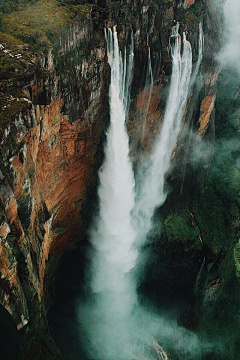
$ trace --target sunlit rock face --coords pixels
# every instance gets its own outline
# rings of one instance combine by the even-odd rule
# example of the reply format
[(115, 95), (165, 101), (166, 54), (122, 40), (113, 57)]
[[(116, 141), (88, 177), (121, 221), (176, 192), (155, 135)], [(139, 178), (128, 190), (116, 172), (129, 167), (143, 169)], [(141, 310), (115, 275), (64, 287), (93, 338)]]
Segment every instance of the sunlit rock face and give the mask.
[[(148, 154), (161, 126), (167, 100), (172, 61), (168, 49), (170, 28), (180, 21), (180, 34), (187, 30), (187, 38), (191, 42), (193, 53), (193, 66), (198, 62), (199, 25), (202, 21), (205, 42), (202, 69), (202, 85), (197, 101), (194, 122), (196, 130), (201, 136), (205, 134), (214, 122), (214, 108), (219, 67), (212, 55), (218, 51), (221, 42), (220, 17), (203, 1), (196, 2), (188, 0), (183, 2), (160, 1), (155, 4), (148, 0), (142, 4), (138, 2), (111, 3), (100, 3), (87, 9), (85, 19), (70, 26), (53, 43), (52, 49), (33, 63), (24, 65), (36, 73), (41, 69), (46, 75), (17, 83), (19, 87), (24, 93), (26, 106), (21, 112), (5, 121), (1, 134), (0, 211), (1, 215), (0, 234), (1, 238), (0, 251), (2, 260), (0, 265), (1, 279), (0, 301), (12, 315), (19, 329), (23, 328), (32, 329), (45, 328), (45, 310), (50, 302), (49, 289), (57, 262), (69, 244), (81, 238), (88, 224), (86, 213), (90, 210), (90, 196), (96, 191), (97, 171), (103, 159), (103, 140), (105, 131), (109, 121), (108, 94), (110, 72), (106, 57), (106, 46), (103, 30), (105, 23), (109, 26), (118, 24), (120, 48), (128, 43), (133, 29), (135, 60), (130, 109), (127, 124), (132, 159), (136, 163), (142, 153)], [(185, 140), (184, 136), (180, 136), (175, 154), (176, 159), (181, 158), (181, 150)], [(152, 80), (145, 81), (149, 60), (149, 48), (152, 76)], [(191, 93), (186, 106), (186, 113), (191, 107)], [(35, 352), (29, 349), (29, 358), (34, 357), (38, 350), (37, 346)], [(37, 319), (34, 326), (31, 321), (33, 317)]]

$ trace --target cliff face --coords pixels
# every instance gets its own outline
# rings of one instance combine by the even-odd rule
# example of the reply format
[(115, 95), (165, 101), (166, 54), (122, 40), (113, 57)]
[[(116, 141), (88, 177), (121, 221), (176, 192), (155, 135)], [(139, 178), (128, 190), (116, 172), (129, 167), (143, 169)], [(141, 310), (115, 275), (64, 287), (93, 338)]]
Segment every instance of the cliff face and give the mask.
[[(117, 24), (121, 47), (129, 41), (132, 31), (135, 45), (135, 68), (128, 125), (133, 159), (138, 162), (140, 148), (144, 152), (150, 151), (152, 142), (161, 124), (166, 102), (171, 71), (171, 60), (168, 52), (169, 30), (177, 20), (181, 23), (180, 31), (186, 30), (193, 49), (193, 60), (196, 65), (198, 54), (199, 23), (202, 22), (205, 41), (202, 69), (202, 87), (191, 94), (186, 111), (185, 121), (192, 117), (195, 130), (200, 137), (208, 136), (210, 148), (214, 139), (214, 110), (217, 87), (217, 80), (220, 69), (213, 56), (219, 49), (221, 42), (221, 17), (206, 1), (153, 1), (147, 0), (140, 3), (136, 1), (109, 2), (99, 1), (80, 9), (77, 3), (62, 2), (56, 9), (76, 14), (66, 21), (64, 31), (53, 33), (62, 24), (58, 22), (51, 35), (37, 34), (31, 34), (34, 45), (24, 43), (24, 35), (19, 35), (22, 41), (7, 33), (3, 35), (1, 51), (12, 50), (4, 53), (7, 70), (2, 66), (1, 71), (5, 78), (1, 90), (2, 101), (1, 130), (1, 146), (0, 199), (1, 222), (0, 229), (1, 279), (0, 302), (12, 315), (19, 329), (25, 327), (23, 340), (25, 359), (36, 359), (41, 348), (48, 352), (54, 347), (48, 336), (45, 316), (50, 300), (48, 292), (57, 262), (70, 243), (80, 239), (87, 227), (91, 193), (95, 191), (97, 183), (97, 171), (102, 160), (104, 133), (109, 119), (108, 104), (109, 67), (107, 63), (103, 27)], [(153, 69), (153, 84), (148, 114), (143, 114), (147, 100), (144, 92), (146, 88), (144, 69), (148, 60), (148, 45), (150, 46)], [(175, 162), (180, 161), (187, 136), (182, 131), (175, 153)], [(174, 181), (179, 182), (179, 176), (176, 172)], [(193, 214), (192, 223), (198, 224)], [(12, 22), (11, 13), (6, 20)], [(36, 47), (43, 46), (40, 52)], [(21, 54), (17, 57), (16, 48)], [(80, 12), (80, 18), (75, 21)], [(173, 218), (168, 218), (169, 224)], [(54, 350), (57, 359), (58, 352)]]
[[(47, 296), (49, 282), (53, 275), (55, 266), (68, 244), (80, 238), (83, 231), (86, 215), (82, 216), (82, 208), (88, 194), (96, 181), (96, 170), (102, 154), (101, 139), (108, 120), (108, 71), (105, 58), (105, 49), (100, 45), (88, 50), (87, 45), (92, 37), (92, 19), (72, 25), (62, 34), (45, 55), (38, 54), (32, 69), (33, 75), (31, 81), (19, 81), (15, 84), (24, 95), (11, 95), (11, 79), (6, 79), (2, 89), (6, 92), (1, 94), (6, 100), (2, 113), (1, 144), (1, 264), (1, 302), (12, 315), (19, 330), (30, 322), (25, 335), (32, 341), (36, 334), (41, 334), (45, 326), (43, 320), (45, 309), (44, 300)], [(28, 104), (12, 115), (11, 111), (15, 102)], [(30, 358), (35, 358), (35, 354), (30, 345)], [(10, 48), (9, 44), (3, 43), (2, 51)], [(36, 316), (39, 320), (33, 325), (31, 318)], [(30, 56), (30, 50), (27, 49), (23, 56)], [(52, 56), (55, 51), (56, 57)], [(38, 72), (42, 69), (43, 73)]]

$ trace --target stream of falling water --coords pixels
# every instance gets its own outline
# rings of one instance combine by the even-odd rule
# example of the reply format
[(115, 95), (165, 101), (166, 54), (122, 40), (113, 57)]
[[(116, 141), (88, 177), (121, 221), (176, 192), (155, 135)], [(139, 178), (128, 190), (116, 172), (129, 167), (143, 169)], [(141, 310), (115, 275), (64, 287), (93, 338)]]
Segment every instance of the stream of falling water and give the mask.
[(191, 44), (186, 39), (185, 33), (183, 33), (183, 48), (181, 56), (181, 38), (178, 32), (179, 28), (179, 23), (172, 28), (170, 37), (169, 46), (172, 58), (172, 71), (170, 89), (164, 118), (160, 134), (156, 142), (148, 163), (144, 165), (146, 167), (140, 169), (137, 175), (140, 179), (140, 187), (138, 191), (136, 205), (134, 209), (134, 215), (135, 225), (138, 230), (138, 239), (137, 241), (140, 246), (145, 242), (147, 235), (151, 229), (152, 225), (152, 219), (155, 208), (161, 206), (164, 202), (167, 196), (165, 189), (165, 177), (170, 167), (171, 158), (181, 126), (183, 112), (187, 99), (190, 86), (192, 67), (192, 55)]
[(98, 190), (99, 204), (99, 213), (95, 223), (95, 228), (91, 229), (90, 241), (93, 246), (91, 290), (95, 296), (94, 315), (91, 311), (91, 316), (94, 317), (90, 337), (92, 341), (90, 347), (93, 351), (91, 356), (97, 359), (130, 359), (129, 340), (131, 338), (129, 322), (134, 305), (137, 300), (136, 291), (129, 274), (130, 270), (135, 266), (138, 253), (133, 247), (136, 236), (135, 230), (132, 224), (131, 213), (134, 206), (135, 196), (134, 188), (135, 184), (133, 171), (129, 156), (129, 142), (125, 122), (128, 110), (129, 90), (132, 78), (133, 60), (133, 40), (128, 55), (126, 49), (123, 57), (119, 49), (116, 27), (112, 30), (107, 28), (106, 34), (108, 61), (111, 68), (111, 81), (109, 93), (110, 115), (110, 124), (107, 134), (107, 141), (105, 149), (105, 158), (99, 173), (100, 185)]
[(145, 242), (152, 225), (152, 218), (156, 207), (162, 205), (166, 198), (164, 187), (166, 173), (169, 169), (172, 154), (181, 126), (182, 115), (185, 107), (190, 86), (192, 67), (192, 55), (191, 46), (183, 33), (183, 46), (179, 32), (179, 24), (172, 28), (169, 45), (172, 58), (172, 74), (168, 100), (161, 132), (153, 149), (148, 165), (136, 175), (141, 178), (141, 185), (136, 197), (134, 190), (135, 184), (132, 166), (129, 156), (129, 142), (125, 123), (129, 106), (129, 91), (131, 83), (133, 66), (133, 40), (128, 52), (125, 48), (124, 56), (120, 53), (116, 29), (107, 29), (106, 34), (108, 57), (108, 61), (111, 68), (111, 81), (109, 93), (110, 117), (110, 124), (107, 134), (107, 141), (105, 149), (105, 158), (99, 173), (100, 184), (98, 192), (99, 202), (99, 212), (90, 232), (90, 241), (93, 248), (90, 267), (90, 288), (86, 296), (87, 300), (79, 305), (79, 316), (81, 328), (85, 335), (83, 342), (89, 359), (102, 360), (130, 360), (136, 355), (140, 358), (151, 343), (154, 335), (168, 340), (177, 349), (184, 349), (190, 347), (196, 349), (198, 345), (197, 337), (184, 329), (180, 329), (174, 321), (166, 321), (145, 309), (138, 303), (137, 294), (137, 280), (132, 270), (136, 267), (141, 245)]
[(132, 247), (136, 236), (131, 221), (131, 212), (133, 208), (135, 196), (134, 189), (134, 177), (131, 163), (129, 157), (129, 143), (125, 123), (129, 92), (129, 79), (132, 75), (133, 53), (133, 48), (130, 49), (130, 54), (127, 62), (126, 55), (126, 51), (123, 60), (119, 50), (116, 30), (108, 29), (107, 37), (108, 59), (111, 69), (111, 82), (109, 95), (110, 105), (110, 117), (111, 121), (109, 129), (107, 133), (107, 143), (105, 149), (105, 159), (99, 173), (100, 185), (98, 192), (100, 209), (96, 229), (93, 230), (91, 236), (91, 242), (96, 250), (93, 262), (93, 267), (98, 269), (92, 280), (91, 286), (94, 293), (104, 293), (104, 302), (106, 296), (112, 299), (112, 311), (116, 311), (120, 309), (123, 316), (127, 316), (130, 308), (129, 294), (130, 288), (128, 282), (127, 273), (134, 267), (138, 253)]

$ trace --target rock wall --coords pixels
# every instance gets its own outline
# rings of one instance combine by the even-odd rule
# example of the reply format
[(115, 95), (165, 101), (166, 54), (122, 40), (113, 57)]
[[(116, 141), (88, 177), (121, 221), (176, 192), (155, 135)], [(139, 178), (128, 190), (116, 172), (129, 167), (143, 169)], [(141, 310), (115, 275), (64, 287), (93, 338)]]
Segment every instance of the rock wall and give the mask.
[[(1, 214), (1, 263), (0, 267), (1, 275), (1, 303), (12, 315), (19, 330), (24, 327), (23, 341), (27, 358), (37, 358), (38, 348), (31, 349), (31, 342), (36, 341), (37, 335), (43, 337), (46, 328), (45, 315), (45, 299), (48, 299), (48, 287), (52, 279), (57, 262), (70, 243), (80, 239), (85, 228), (84, 222), (87, 216), (81, 213), (92, 187), (96, 186), (96, 171), (101, 161), (103, 132), (108, 122), (108, 85), (109, 79), (105, 56), (105, 49), (100, 45), (88, 50), (87, 46), (92, 36), (92, 21), (90, 19), (73, 25), (54, 43), (54, 47), (50, 49), (47, 56), (38, 58), (43, 70), (47, 70), (47, 75), (40, 78), (35, 77), (30, 83), (19, 84), (26, 97), (27, 107), (19, 113), (5, 121), (6, 125), (1, 134), (1, 188), (0, 192)], [(33, 318), (39, 318), (38, 322), (34, 324)], [(74, 58), (70, 57), (75, 50)], [(47, 300), (46, 309), (50, 305)], [(35, 72), (39, 71), (35, 66)]]

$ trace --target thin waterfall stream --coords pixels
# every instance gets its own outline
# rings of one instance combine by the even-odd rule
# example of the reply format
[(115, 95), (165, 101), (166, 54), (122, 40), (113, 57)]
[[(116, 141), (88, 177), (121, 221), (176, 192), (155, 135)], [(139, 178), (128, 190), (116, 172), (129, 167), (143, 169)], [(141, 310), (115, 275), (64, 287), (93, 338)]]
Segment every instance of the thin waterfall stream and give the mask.
[[(106, 30), (107, 50), (108, 60), (111, 70), (111, 82), (109, 91), (110, 123), (107, 133), (107, 141), (105, 147), (105, 158), (99, 173), (100, 184), (98, 189), (99, 211), (94, 220), (90, 232), (91, 254), (91, 261), (86, 278), (86, 298), (80, 300), (78, 316), (83, 337), (82, 343), (89, 359), (104, 360), (121, 360), (140, 359), (148, 354), (153, 344), (153, 336), (169, 346), (185, 353), (193, 351), (199, 355), (198, 337), (185, 329), (178, 327), (176, 320), (167, 320), (156, 313), (145, 308), (139, 303), (137, 294), (138, 280), (135, 270), (142, 265), (140, 259), (141, 247), (146, 242), (148, 234), (152, 226), (152, 220), (155, 209), (163, 204), (167, 196), (165, 189), (165, 177), (170, 167), (171, 158), (181, 126), (182, 118), (191, 85), (192, 61), (192, 47), (183, 32), (183, 42), (179, 33), (179, 23), (172, 28), (168, 47), (172, 57), (172, 73), (168, 99), (164, 118), (160, 133), (155, 143), (148, 161), (137, 173), (138, 184), (136, 188), (132, 165), (129, 155), (129, 141), (125, 123), (128, 115), (130, 94), (129, 93), (133, 70), (133, 38), (129, 49), (125, 49), (123, 56), (119, 48), (116, 28)], [(148, 66), (149, 86), (152, 87), (152, 76), (151, 63), (149, 58)], [(153, 345), (159, 356), (161, 347)], [(148, 94), (148, 105), (150, 101), (150, 94)]]
[(126, 49), (123, 57), (119, 49), (116, 27), (112, 29), (107, 29), (106, 34), (108, 57), (108, 61), (111, 68), (111, 81), (109, 93), (110, 113), (110, 124), (107, 134), (107, 141), (105, 149), (105, 159), (99, 173), (100, 185), (98, 190), (99, 204), (99, 213), (90, 232), (90, 241), (93, 247), (90, 284), (92, 292), (95, 296), (94, 315), (94, 331), (98, 332), (97, 336), (91, 337), (94, 356), (109, 359), (117, 358), (119, 354), (126, 359), (131, 355), (129, 351), (129, 340), (131, 336), (129, 332), (129, 321), (134, 305), (137, 300), (136, 291), (129, 276), (130, 270), (135, 266), (138, 253), (133, 247), (136, 237), (136, 233), (132, 224), (131, 213), (134, 206), (135, 196), (134, 188), (135, 184), (133, 171), (129, 156), (129, 142), (125, 122), (128, 110), (129, 90), (131, 82), (133, 63), (133, 40), (128, 55)]
[(164, 118), (160, 134), (156, 141), (150, 158), (143, 168), (140, 169), (137, 175), (140, 179), (140, 185), (138, 191), (136, 204), (134, 210), (134, 218), (138, 232), (138, 242), (141, 246), (145, 241), (147, 235), (151, 229), (152, 225), (152, 218), (155, 208), (160, 206), (165, 202), (167, 195), (165, 191), (165, 177), (170, 165), (172, 153), (177, 140), (178, 135), (181, 128), (182, 115), (187, 99), (190, 86), (192, 67), (192, 52), (190, 43), (186, 39), (185, 33), (183, 33), (183, 51), (181, 56), (181, 38), (178, 32), (179, 28), (179, 23), (172, 28), (170, 37), (169, 46), (172, 58), (172, 71), (170, 89)]

